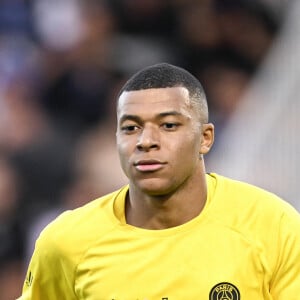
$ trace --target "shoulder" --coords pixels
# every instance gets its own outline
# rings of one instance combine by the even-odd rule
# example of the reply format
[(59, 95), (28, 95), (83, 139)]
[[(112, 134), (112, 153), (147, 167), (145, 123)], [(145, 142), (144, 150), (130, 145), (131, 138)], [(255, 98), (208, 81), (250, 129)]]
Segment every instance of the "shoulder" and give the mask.
[(209, 209), (209, 214), (210, 218), (217, 226), (240, 236), (250, 246), (255, 248), (258, 253), (263, 253), (272, 266), (278, 264), (280, 253), (294, 253), (295, 258), (300, 249), (300, 214), (287, 202), (276, 195), (263, 189), (247, 183), (228, 178), (215, 174), (209, 174), (208, 180), (214, 182), (212, 198)]
[(277, 236), (283, 225), (284, 227), (290, 226), (291, 233), (296, 229), (293, 226), (297, 228), (300, 233), (300, 214), (286, 201), (274, 194), (259, 187), (243, 182), (225, 177), (215, 174), (209, 174), (215, 182), (213, 199), (211, 204), (212, 208), (212, 215), (221, 222), (233, 227), (238, 231), (249, 233), (254, 232), (258, 236), (263, 236), (273, 231)]
[(79, 253), (84, 251), (96, 239), (114, 229), (117, 225), (118, 221), (114, 216), (113, 207), (114, 199), (124, 192), (125, 188), (104, 196), (90, 202), (82, 207), (64, 212), (48, 225), (45, 228), (41, 233), (36, 244), (40, 247), (48, 247), (63, 252), (72, 253), (76, 252)]
[(286, 214), (294, 214), (299, 215), (296, 211), (289, 203), (273, 193), (264, 189), (242, 181), (236, 180), (213, 173), (208, 175), (215, 178), (216, 185), (215, 192), (215, 196), (218, 197), (223, 196), (226, 200), (226, 205), (235, 205), (236, 208), (241, 208), (248, 209), (261, 212), (265, 209), (267, 210), (271, 209), (272, 213), (277, 212), (280, 214), (288, 213)]

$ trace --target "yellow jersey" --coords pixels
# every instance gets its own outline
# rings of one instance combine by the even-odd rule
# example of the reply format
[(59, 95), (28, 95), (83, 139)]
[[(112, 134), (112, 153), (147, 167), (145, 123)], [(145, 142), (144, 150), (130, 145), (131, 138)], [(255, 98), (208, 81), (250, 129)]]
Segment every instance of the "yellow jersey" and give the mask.
[(126, 224), (124, 206), (128, 186), (110, 194), (95, 200), (80, 208), (65, 212), (45, 228), (36, 242), (36, 247), (29, 266), (20, 300), (172, 300), (195, 299), (208, 300), (300, 300), (300, 215), (290, 205), (273, 194), (251, 185), (226, 178), (216, 174), (207, 174), (208, 196), (204, 209), (197, 217), (180, 226), (161, 230), (150, 230), (139, 228)]

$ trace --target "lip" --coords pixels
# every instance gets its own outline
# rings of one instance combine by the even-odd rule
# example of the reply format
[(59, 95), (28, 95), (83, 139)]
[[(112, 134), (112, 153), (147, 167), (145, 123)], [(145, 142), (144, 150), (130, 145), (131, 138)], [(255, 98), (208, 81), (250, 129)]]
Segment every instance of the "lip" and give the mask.
[(164, 164), (164, 163), (158, 160), (154, 160), (150, 159), (152, 160), (141, 160), (134, 163), (135, 168), (139, 171), (144, 172), (156, 171), (162, 168)]

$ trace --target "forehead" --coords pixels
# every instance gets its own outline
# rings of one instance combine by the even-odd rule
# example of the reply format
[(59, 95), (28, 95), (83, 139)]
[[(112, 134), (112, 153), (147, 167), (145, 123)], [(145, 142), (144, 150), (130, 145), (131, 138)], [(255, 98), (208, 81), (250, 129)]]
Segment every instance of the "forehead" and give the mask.
[(118, 116), (125, 114), (138, 114), (142, 113), (153, 114), (159, 114), (165, 111), (177, 111), (183, 114), (190, 113), (192, 109), (191, 102), (189, 98), (189, 93), (187, 89), (183, 87), (173, 87), (171, 88), (162, 88), (148, 89), (135, 91), (123, 92), (119, 98), (117, 110)]

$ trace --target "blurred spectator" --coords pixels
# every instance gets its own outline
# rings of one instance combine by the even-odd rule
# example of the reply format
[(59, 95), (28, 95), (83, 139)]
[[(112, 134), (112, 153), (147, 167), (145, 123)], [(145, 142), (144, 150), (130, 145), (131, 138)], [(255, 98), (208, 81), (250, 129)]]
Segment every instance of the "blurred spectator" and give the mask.
[(183, 3), (178, 7), (179, 21), (179, 28), (178, 33), (185, 42), (192, 48), (207, 48), (211, 49), (219, 47), (221, 35), (220, 34), (217, 19), (217, 15), (213, 5), (213, 2), (209, 0), (203, 0), (201, 1), (187, 1)]
[(157, 63), (162, 61), (177, 62), (179, 58), (181, 50), (177, 42), (177, 23), (176, 12), (174, 8), (173, 1), (145, 0), (138, 1), (126, 0), (119, 1), (113, 0), (109, 2), (115, 14), (118, 31), (114, 38), (112, 50), (111, 64), (116, 71), (129, 75), (135, 72), (143, 66)]
[(175, 12), (173, 8), (172, 1), (167, 0), (163, 1), (159, 0), (141, 0), (137, 1), (133, 0), (111, 0), (110, 2), (116, 14), (118, 22), (118, 26), (121, 32), (127, 34), (134, 35), (167, 37), (169, 39), (177, 34), (175, 30), (176, 26)]
[(0, 158), (0, 292), (0, 299), (6, 300), (9, 299), (15, 299), (20, 293), (23, 270), (22, 260), (24, 255), (23, 233), (22, 232), (18, 212), (18, 203), (20, 195), (20, 183), (17, 172), (9, 161), (2, 156)]
[(257, 67), (262, 61), (270, 47), (277, 30), (277, 25), (271, 14), (262, 3), (258, 1), (240, 0), (215, 0), (216, 2), (215, 6), (218, 13), (218, 21), (223, 43), (225, 47), (228, 47), (233, 50), (239, 55), (252, 62), (253, 67)]
[(12, 153), (23, 149), (27, 146), (32, 144), (39, 136), (45, 136), (49, 130), (49, 125), (46, 120), (45, 116), (42, 112), (33, 92), (33, 87), (31, 87), (29, 81), (25, 80), (25, 78), (13, 78), (6, 86), (2, 93), (2, 112), (1, 110), (2, 117), (0, 120), (0, 146), (2, 150)]
[(5, 112), (0, 121), (0, 149), (12, 160), (21, 176), (23, 184), (20, 206), (24, 214), (34, 214), (57, 201), (57, 194), (59, 190), (65, 183), (68, 179), (69, 173), (69, 140), (53, 129), (48, 119), (39, 102), (31, 85), (25, 79), (12, 81), (6, 88), (2, 98), (2, 104)]
[(17, 213), (18, 203), (20, 195), (19, 184), (20, 184), (17, 173), (13, 166), (4, 158), (0, 158), (0, 234), (1, 238), (0, 249), (0, 254), (1, 266), (7, 258), (16, 259), (20, 259), (22, 254), (22, 245), (18, 239), (21, 236), (18, 234), (17, 223), (16, 219), (17, 217)]
[[(41, 31), (41, 44), (46, 47), (44, 59), (44, 74), (40, 97), (55, 123), (60, 124), (61, 128), (77, 134), (98, 122), (106, 119), (107, 111), (107, 102), (106, 98), (114, 75), (110, 65), (110, 56), (111, 42), (114, 32), (115, 25), (114, 15), (103, 1), (81, 1), (69, 0), (59, 1), (59, 7), (52, 1), (43, 0), (42, 2), (36, 2), (37, 19), (40, 19), (41, 27), (49, 28)], [(62, 17), (56, 22), (42, 19), (43, 14), (52, 14), (57, 18), (57, 9)], [(70, 6), (72, 14), (69, 19), (65, 20), (62, 5)], [(67, 23), (66, 28), (61, 31), (53, 30), (53, 23), (60, 27)], [(66, 37), (73, 36), (72, 41), (67, 41)]]
[(38, 69), (40, 68), (39, 62), (40, 64), (39, 56), (40, 52), (38, 47), (26, 36), (22, 35), (16, 35), (0, 34), (0, 94), (2, 93), (2, 89), (5, 89), (7, 84), (14, 80), (23, 78), (28, 82), (32, 81), (37, 80)]
[[(215, 131), (216, 137), (221, 134), (222, 128), (225, 128), (226, 123), (239, 105), (239, 101), (243, 95), (252, 77), (252, 73), (247, 64), (242, 60), (240, 60), (236, 57), (232, 57), (227, 53), (224, 57), (220, 56), (214, 58), (205, 65), (194, 72), (205, 87), (211, 116), (210, 119), (215, 125)], [(215, 146), (217, 147), (217, 137)], [(212, 150), (213, 152), (214, 146)]]
[(81, 20), (79, 5), (77, 0), (51, 0), (53, 1), (45, 0), (41, 0), (37, 1), (34, 1), (32, 7), (33, 22), (36, 35), (40, 42), (45, 48), (49, 48), (55, 51), (67, 51), (76, 45), (80, 40), (83, 33), (83, 28)]
[(195, 68), (199, 68), (207, 64), (207, 60), (211, 60), (217, 56), (232, 52), (238, 61), (242, 59), (247, 64), (249, 69), (255, 70), (259, 66), (269, 49), (277, 31), (277, 24), (275, 19), (262, 3), (257, 1), (237, 0), (189, 0), (187, 1), (177, 1), (177, 16), (178, 24), (177, 37), (182, 50), (182, 54), (185, 59), (182, 63), (193, 72)]

